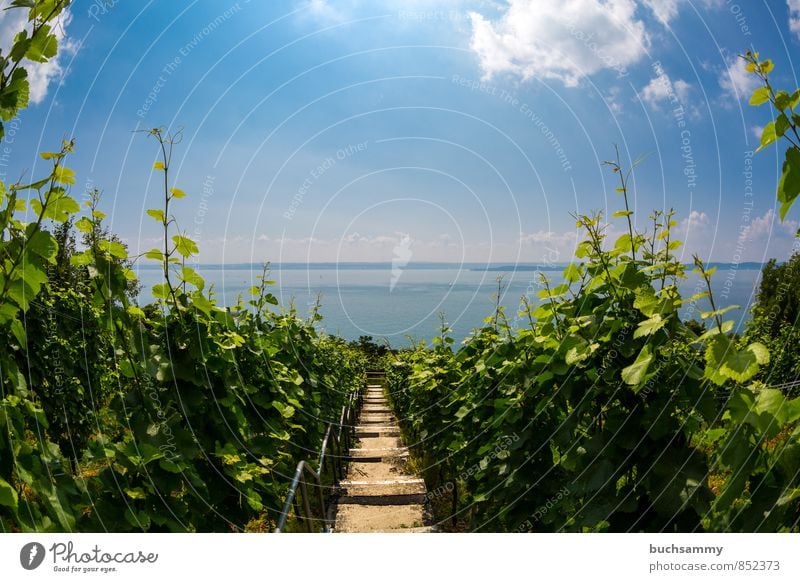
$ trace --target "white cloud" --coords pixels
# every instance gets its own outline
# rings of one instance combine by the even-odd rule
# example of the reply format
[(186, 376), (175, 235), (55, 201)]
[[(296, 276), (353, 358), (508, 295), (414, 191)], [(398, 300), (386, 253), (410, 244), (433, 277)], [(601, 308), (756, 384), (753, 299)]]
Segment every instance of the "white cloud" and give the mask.
[(627, 75), (626, 67), (635, 64), (646, 54), (650, 41), (643, 22), (636, 17), (637, 5), (633, 0), (509, 0), (508, 7), (498, 20), (492, 21), (475, 12), (470, 12), (473, 28), (470, 46), (478, 56), (486, 79), (501, 73), (510, 73), (525, 79), (533, 78), (556, 79), (568, 86), (575, 86), (583, 78), (603, 70), (615, 70), (619, 76)]
[[(642, 0), (642, 3), (650, 9), (657, 20), (665, 26), (668, 26), (677, 16), (683, 6), (690, 5), (690, 0)], [(726, 0), (691, 0), (695, 5), (699, 4), (709, 8), (722, 8), (725, 4)]]
[(780, 222), (775, 215), (773, 209), (768, 209), (766, 213), (761, 217), (757, 217), (753, 219), (743, 233), (743, 236), (754, 242), (764, 242), (774, 238), (781, 239), (788, 237), (793, 239), (798, 229), (798, 222), (794, 220), (787, 220)]
[(688, 234), (690, 233), (692, 229), (705, 229), (710, 224), (710, 220), (707, 214), (704, 212), (692, 210), (687, 218), (683, 219), (681, 222), (681, 228), (683, 233)]
[(620, 114), (623, 110), (623, 105), (620, 100), (622, 91), (618, 86), (611, 86), (604, 96), (604, 100), (610, 111), (615, 114)]
[(666, 26), (677, 16), (678, 10), (679, 0), (643, 0), (643, 2), (653, 13), (657, 20)]
[(794, 236), (798, 228), (798, 222), (793, 220), (779, 221), (771, 208), (760, 215), (743, 214), (740, 220), (732, 224), (728, 222), (713, 222), (705, 212), (691, 211), (688, 217), (683, 219), (676, 231), (677, 238), (687, 244), (678, 252), (687, 260), (695, 253), (707, 261), (733, 262), (752, 261), (764, 261), (773, 257), (784, 259), (790, 255), (795, 241)]
[(345, 19), (344, 13), (335, 7), (329, 2), (325, 0), (311, 0), (307, 6), (307, 15), (320, 20), (337, 21), (341, 21)]
[(682, 79), (678, 79), (673, 82), (670, 78), (667, 73), (661, 70), (657, 76), (653, 78), (640, 92), (640, 98), (649, 104), (653, 108), (658, 109), (661, 102), (664, 101), (671, 102), (676, 105), (686, 103), (688, 99), (688, 95), (691, 88), (690, 84)]
[[(51, 83), (61, 80), (65, 73), (62, 62), (64, 56), (75, 52), (78, 48), (66, 35), (66, 28), (72, 19), (69, 11), (65, 11), (59, 18), (59, 22), (53, 25), (53, 33), (57, 37), (59, 45), (59, 56), (45, 63), (35, 63), (24, 60), (24, 66), (28, 73), (28, 79), (30, 87), (30, 102), (34, 104), (41, 103), (46, 96)], [(0, 0), (0, 48), (6, 54), (11, 46), (14, 36), (27, 25), (27, 9), (16, 9), (6, 10), (11, 0)]]
[(719, 85), (730, 98), (737, 100), (742, 100), (749, 99), (752, 93), (759, 85), (759, 81), (757, 77), (747, 72), (745, 68), (745, 64), (744, 60), (737, 56), (726, 58), (726, 66), (719, 76)]
[(787, 0), (787, 4), (789, 9), (789, 27), (791, 31), (800, 37), (800, 0)]

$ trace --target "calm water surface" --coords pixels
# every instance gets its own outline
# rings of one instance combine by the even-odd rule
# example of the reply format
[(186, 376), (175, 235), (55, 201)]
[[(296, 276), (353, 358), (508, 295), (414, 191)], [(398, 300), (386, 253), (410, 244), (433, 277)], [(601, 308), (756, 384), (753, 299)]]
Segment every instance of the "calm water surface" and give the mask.
[[(412, 266), (393, 272), (390, 265), (352, 265), (274, 266), (270, 277), (276, 281), (272, 291), (284, 306), (293, 300), (300, 312), (308, 312), (320, 293), (324, 319), (319, 325), (324, 331), (351, 339), (364, 335), (387, 339), (395, 347), (406, 345), (413, 339), (429, 339), (438, 334), (440, 313), (444, 313), (457, 343), (468, 336), (472, 329), (483, 325), (484, 318), (492, 314), (498, 286), (496, 278), (503, 274), (502, 303), (510, 320), (521, 326), (527, 325), (527, 320), (517, 317), (520, 297), (526, 294), (534, 302), (541, 287), (537, 285), (538, 277), (535, 271), (488, 271), (481, 266), (437, 265)], [(720, 266), (715, 277), (715, 297), (720, 307), (735, 304), (743, 308), (728, 314), (741, 328), (749, 317), (748, 308), (754, 302), (760, 270)], [(260, 267), (243, 265), (223, 267), (202, 265), (197, 269), (216, 293), (220, 305), (232, 305), (239, 294), (249, 300), (248, 288), (259, 283)], [(156, 269), (139, 269), (142, 286), (141, 302), (153, 301), (149, 289), (161, 280), (161, 274)], [(681, 286), (683, 296), (688, 297), (701, 290), (696, 275), (691, 274)], [(554, 284), (561, 282), (561, 270), (545, 272)], [(711, 309), (703, 299), (697, 309)]]

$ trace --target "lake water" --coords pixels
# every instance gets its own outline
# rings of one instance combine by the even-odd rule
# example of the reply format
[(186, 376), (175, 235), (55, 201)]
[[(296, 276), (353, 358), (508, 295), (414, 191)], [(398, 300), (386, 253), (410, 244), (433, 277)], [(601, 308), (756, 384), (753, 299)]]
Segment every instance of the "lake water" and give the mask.
[[(534, 303), (539, 289), (538, 276), (533, 267), (521, 271), (494, 266), (488, 271), (485, 265), (413, 264), (393, 273), (390, 264), (293, 264), (273, 267), (270, 278), (276, 281), (272, 291), (284, 306), (293, 300), (301, 313), (307, 313), (320, 293), (324, 320), (318, 325), (329, 333), (352, 339), (365, 335), (386, 339), (395, 347), (407, 346), (412, 339), (429, 339), (439, 334), (439, 313), (444, 313), (456, 341), (460, 342), (476, 327), (482, 326), (485, 318), (493, 313), (498, 276), (503, 275), (502, 303), (510, 320), (523, 327), (528, 321), (517, 317), (520, 296), (527, 295)], [(719, 307), (735, 304), (743, 308), (728, 313), (726, 319), (734, 318), (740, 330), (749, 316), (749, 307), (754, 301), (761, 269), (751, 266), (719, 265), (714, 280), (715, 298)], [(240, 293), (247, 301), (249, 287), (257, 285), (261, 267), (254, 265), (204, 266), (195, 267), (205, 279), (208, 286), (213, 285), (220, 305), (232, 305)], [(161, 280), (160, 271), (144, 267), (138, 271), (143, 286), (140, 301), (151, 302), (150, 287)], [(703, 290), (696, 275), (692, 274), (680, 287), (684, 298)], [(545, 272), (554, 285), (561, 282), (561, 268)], [(696, 310), (710, 310), (707, 300), (701, 300)]]

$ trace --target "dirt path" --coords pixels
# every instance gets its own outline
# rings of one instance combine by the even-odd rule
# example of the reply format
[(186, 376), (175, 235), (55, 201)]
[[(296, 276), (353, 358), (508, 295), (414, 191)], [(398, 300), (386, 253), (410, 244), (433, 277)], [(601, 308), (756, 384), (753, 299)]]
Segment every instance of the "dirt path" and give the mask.
[(355, 448), (350, 451), (347, 478), (340, 483), (342, 494), (337, 503), (334, 532), (430, 532), (431, 528), (424, 526), (426, 489), (424, 481), (411, 473), (408, 467), (408, 450), (402, 446), (398, 424), (388, 404), (385, 394), (385, 376), (375, 375), (368, 378), (367, 390), (356, 433), (358, 441)]

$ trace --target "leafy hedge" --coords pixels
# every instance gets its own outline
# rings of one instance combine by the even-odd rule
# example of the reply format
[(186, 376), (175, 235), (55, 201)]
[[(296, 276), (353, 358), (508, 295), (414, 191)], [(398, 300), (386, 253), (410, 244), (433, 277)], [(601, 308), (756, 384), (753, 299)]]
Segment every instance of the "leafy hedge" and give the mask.
[[(625, 223), (627, 233), (608, 245), (600, 215), (577, 217), (585, 235), (575, 261), (564, 270), (564, 283), (554, 287), (542, 277), (537, 306), (525, 300), (520, 316), (529, 326), (514, 332), (502, 307), (455, 352), (446, 326), (431, 350), (418, 346), (387, 359), (389, 387), (406, 436), (425, 471), (432, 502), (444, 524), (481, 531), (797, 531), (800, 518), (800, 398), (792, 399), (751, 379), (769, 362), (769, 352), (761, 342), (736, 342), (730, 334), (734, 322), (724, 320), (725, 309), (716, 309), (711, 288), (712, 271), (695, 257), (696, 270), (707, 289), (691, 298), (682, 298), (677, 287), (686, 274), (674, 253), (681, 243), (671, 237), (672, 217), (654, 213), (648, 237), (637, 232), (627, 205), (627, 178), (617, 161), (609, 165), (620, 177), (625, 209), (613, 215)], [(711, 304), (702, 317), (710, 322), (709, 330), (698, 336), (678, 315), (680, 306)]]
[[(280, 312), (265, 272), (260, 285), (250, 289), (250, 299), (222, 308), (199, 274), (188, 265), (200, 249), (179, 230), (169, 208), (186, 194), (170, 182), (169, 174), (174, 138), (160, 128), (151, 131), (161, 157), (153, 169), (163, 174), (163, 207), (147, 211), (163, 228), (163, 245), (141, 257), (129, 257), (126, 246), (105, 228), (98, 194), (93, 192), (82, 209), (70, 192), (77, 178), (65, 164), (75, 145), (65, 141), (59, 151), (41, 154), (50, 164), (49, 174), (31, 183), (0, 184), (0, 333), (7, 339), (0, 343), (0, 531), (241, 531), (255, 524), (264, 530), (273, 528), (297, 461), (315, 456), (328, 422), (335, 421), (348, 394), (363, 385), (366, 357), (341, 340), (316, 333), (317, 310), (306, 320), (292, 306)], [(0, 113), (6, 122), (27, 104), (27, 83), (23, 60), (44, 61), (56, 55), (56, 40), (50, 29), (68, 1), (15, 1), (12, 5), (29, 9), (29, 30), (17, 36), (9, 56), (0, 61)], [(154, 260), (163, 268), (164, 281), (154, 287), (155, 304), (140, 306), (134, 300), (137, 285), (132, 260)], [(79, 251), (69, 231), (72, 220), (84, 238)]]

